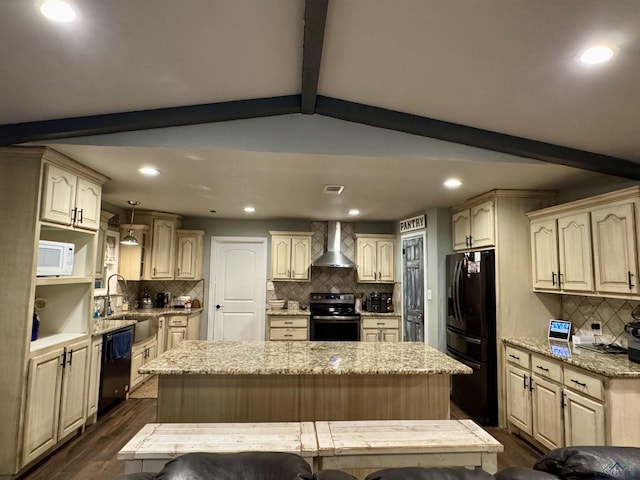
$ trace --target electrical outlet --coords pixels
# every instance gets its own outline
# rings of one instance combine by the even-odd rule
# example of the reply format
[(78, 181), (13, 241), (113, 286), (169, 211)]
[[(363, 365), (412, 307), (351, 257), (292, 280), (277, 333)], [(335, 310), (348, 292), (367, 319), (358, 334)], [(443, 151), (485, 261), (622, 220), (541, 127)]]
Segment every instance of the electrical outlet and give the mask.
[(602, 327), (601, 322), (599, 321), (593, 321), (595, 322), (591, 322), (591, 329), (594, 331), (601, 331)]

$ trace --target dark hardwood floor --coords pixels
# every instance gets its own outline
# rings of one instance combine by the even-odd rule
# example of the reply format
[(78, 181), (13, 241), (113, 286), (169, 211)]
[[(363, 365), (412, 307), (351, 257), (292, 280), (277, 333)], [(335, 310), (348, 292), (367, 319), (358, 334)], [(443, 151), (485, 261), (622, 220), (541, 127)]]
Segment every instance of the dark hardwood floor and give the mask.
[[(137, 431), (147, 423), (155, 421), (156, 399), (145, 399), (132, 398), (121, 403), (100, 417), (97, 423), (88, 427), (82, 435), (76, 437), (21, 477), (20, 480), (115, 480), (123, 474), (123, 462), (116, 460), (116, 454)], [(540, 453), (514, 435), (495, 427), (490, 427), (486, 430), (505, 446), (504, 453), (498, 454), (498, 469), (521, 465), (531, 466), (540, 455)], [(456, 419), (469, 418), (466, 414), (453, 404), (451, 410), (451, 417)]]

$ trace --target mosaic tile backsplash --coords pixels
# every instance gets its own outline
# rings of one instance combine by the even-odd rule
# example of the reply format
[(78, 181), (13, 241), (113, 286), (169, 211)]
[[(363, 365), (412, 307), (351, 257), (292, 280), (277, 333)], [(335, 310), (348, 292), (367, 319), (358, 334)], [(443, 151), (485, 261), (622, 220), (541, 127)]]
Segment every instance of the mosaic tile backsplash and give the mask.
[(607, 343), (616, 342), (627, 348), (627, 337), (623, 327), (628, 323), (634, 321), (630, 313), (640, 304), (640, 302), (609, 298), (574, 296), (564, 296), (562, 303), (562, 315), (564, 319), (572, 322), (574, 335), (592, 335), (591, 322), (600, 321), (602, 326), (602, 337), (600, 341)]
[[(165, 281), (155, 280), (153, 281), (131, 281), (127, 282), (127, 287), (128, 299), (131, 304), (131, 308), (135, 308), (135, 303), (141, 299), (143, 291), (146, 288), (149, 292), (153, 301), (155, 302), (157, 293), (166, 292), (170, 293), (172, 299), (178, 296), (189, 295), (192, 299), (199, 299), (202, 306), (205, 293), (204, 284), (204, 280), (184, 281), (186, 280), (169, 280)], [(118, 294), (124, 293), (124, 283), (119, 280)], [(95, 296), (102, 302), (100, 311), (104, 311), (104, 301), (102, 296)]]

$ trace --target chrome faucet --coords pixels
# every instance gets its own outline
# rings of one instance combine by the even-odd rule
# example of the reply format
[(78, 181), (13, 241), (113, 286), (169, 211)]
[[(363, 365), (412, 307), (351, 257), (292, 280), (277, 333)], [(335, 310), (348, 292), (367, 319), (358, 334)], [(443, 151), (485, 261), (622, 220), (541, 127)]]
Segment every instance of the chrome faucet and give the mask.
[[(118, 277), (123, 280), (124, 284), (124, 290), (125, 295), (128, 295), (128, 291), (127, 282), (125, 278), (121, 275), (116, 273), (109, 276), (107, 280), (107, 295), (106, 316), (110, 316), (113, 314), (113, 310), (111, 307), (110, 284), (110, 280), (114, 277)], [(116, 293), (117, 291), (117, 285), (116, 287)]]

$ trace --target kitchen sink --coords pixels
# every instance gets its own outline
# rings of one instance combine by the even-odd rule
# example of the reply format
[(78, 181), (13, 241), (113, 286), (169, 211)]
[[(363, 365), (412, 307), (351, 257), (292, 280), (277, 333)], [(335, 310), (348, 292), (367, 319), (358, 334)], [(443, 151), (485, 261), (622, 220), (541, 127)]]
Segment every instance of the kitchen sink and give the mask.
[(143, 318), (132, 316), (128, 316), (123, 319), (128, 320), (134, 320), (137, 322), (134, 326), (134, 343), (138, 343), (143, 341), (155, 335), (156, 335), (158, 327), (158, 321), (156, 317), (141, 317)]

